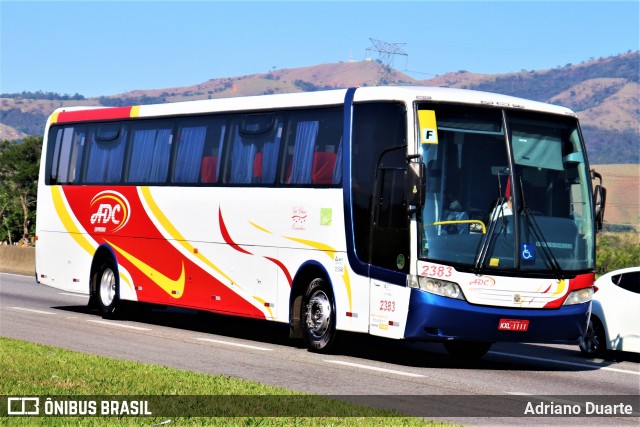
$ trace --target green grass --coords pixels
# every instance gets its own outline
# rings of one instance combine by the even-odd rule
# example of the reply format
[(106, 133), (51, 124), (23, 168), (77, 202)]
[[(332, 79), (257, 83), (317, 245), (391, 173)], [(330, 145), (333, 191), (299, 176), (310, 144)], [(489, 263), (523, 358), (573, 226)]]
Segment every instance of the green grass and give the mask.
[[(317, 396), (306, 395), (275, 387), (219, 375), (202, 374), (155, 365), (111, 359), (0, 337), (0, 395), (17, 396), (77, 396), (78, 398), (114, 396), (168, 396), (167, 401), (185, 399), (193, 405), (201, 405), (202, 401), (224, 401), (215, 408), (221, 415), (232, 413), (244, 416), (218, 417), (216, 412), (206, 417), (186, 416), (108, 417), (0, 417), (0, 425), (13, 426), (150, 426), (154, 425), (173, 426), (227, 425), (250, 426), (338, 426), (388, 425), (413, 426), (443, 426), (448, 425), (407, 417), (401, 414)], [(314, 414), (320, 416), (275, 416), (282, 410), (290, 409), (292, 404), (303, 406), (298, 414)], [(7, 402), (0, 402), (4, 415)], [(196, 413), (202, 406), (195, 406), (192, 413)], [(329, 417), (320, 414), (341, 414)], [(270, 416), (254, 416), (261, 413)]]

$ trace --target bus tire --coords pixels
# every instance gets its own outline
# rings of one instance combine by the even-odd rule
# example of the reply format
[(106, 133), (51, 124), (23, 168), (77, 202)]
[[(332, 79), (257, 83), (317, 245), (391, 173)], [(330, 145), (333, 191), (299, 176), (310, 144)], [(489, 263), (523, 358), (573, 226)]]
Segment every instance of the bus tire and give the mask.
[(489, 342), (456, 341), (451, 341), (443, 343), (449, 355), (457, 358), (472, 359), (478, 359), (484, 356), (490, 349), (493, 343)]
[(97, 298), (97, 302), (101, 313), (104, 318), (113, 318), (119, 311), (120, 302), (119, 291), (119, 281), (117, 273), (117, 268), (114, 261), (110, 258), (106, 258), (99, 263), (99, 267), (96, 269), (93, 277)]
[(603, 358), (606, 356), (607, 348), (605, 331), (601, 321), (596, 316), (592, 314), (589, 320), (586, 332), (580, 340), (579, 347), (582, 354), (587, 357), (596, 358), (594, 357)]
[(336, 320), (334, 298), (330, 287), (323, 278), (315, 278), (309, 284), (302, 299), (301, 316), (301, 327), (304, 339), (310, 351), (319, 352), (328, 352), (334, 343), (336, 334)]

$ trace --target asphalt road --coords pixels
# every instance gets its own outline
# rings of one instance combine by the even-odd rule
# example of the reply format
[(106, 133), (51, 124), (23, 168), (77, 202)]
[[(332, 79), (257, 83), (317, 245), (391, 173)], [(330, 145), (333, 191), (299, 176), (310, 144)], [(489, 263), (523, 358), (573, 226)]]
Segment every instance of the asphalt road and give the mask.
[[(330, 396), (343, 395), (348, 399), (410, 412), (430, 400), (450, 404), (433, 416), (418, 411), (415, 415), (468, 425), (638, 425), (638, 417), (541, 417), (513, 418), (501, 417), (510, 401), (531, 398), (535, 405), (541, 396), (560, 396), (564, 403), (575, 403), (577, 395), (632, 395), (640, 407), (640, 357), (632, 354), (617, 354), (616, 360), (584, 359), (576, 346), (513, 344), (497, 343), (482, 360), (466, 361), (451, 359), (440, 344), (413, 344), (353, 334), (342, 335), (342, 343), (334, 354), (326, 355), (308, 352), (301, 343), (288, 339), (288, 326), (246, 319), (233, 318), (184, 310), (155, 308), (143, 311), (131, 306), (123, 320), (105, 320), (87, 308), (87, 297), (70, 294), (36, 284), (34, 278), (0, 273), (0, 335), (113, 358), (153, 363), (199, 372), (232, 376), (303, 392)], [(486, 396), (502, 395), (504, 399), (482, 400)], [(491, 417), (477, 417), (480, 412)]]

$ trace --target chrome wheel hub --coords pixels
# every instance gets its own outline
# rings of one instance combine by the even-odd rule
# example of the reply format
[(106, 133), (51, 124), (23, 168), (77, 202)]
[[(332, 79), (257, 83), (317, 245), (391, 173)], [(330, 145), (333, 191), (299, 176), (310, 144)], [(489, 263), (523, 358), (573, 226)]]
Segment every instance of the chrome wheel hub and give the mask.
[(305, 320), (308, 330), (314, 335), (318, 337), (324, 335), (331, 325), (331, 307), (329, 297), (322, 291), (318, 289), (311, 297), (306, 307), (306, 316)]
[(99, 287), (99, 291), (100, 297), (102, 304), (106, 307), (110, 306), (113, 302), (115, 297), (116, 289), (116, 282), (114, 273), (111, 269), (107, 268), (103, 273), (100, 280)]

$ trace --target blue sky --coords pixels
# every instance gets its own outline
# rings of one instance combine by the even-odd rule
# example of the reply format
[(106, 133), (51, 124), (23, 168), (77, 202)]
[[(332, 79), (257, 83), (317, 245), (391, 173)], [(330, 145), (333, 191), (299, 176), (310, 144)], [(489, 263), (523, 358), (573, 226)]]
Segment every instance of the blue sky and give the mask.
[(0, 93), (40, 90), (89, 96), (110, 95), (136, 89), (150, 89), (192, 85), (214, 78), (267, 72), (271, 70), (378, 57), (370, 48), (370, 38), (399, 43), (408, 56), (395, 56), (394, 67), (420, 80), (459, 69), (482, 73), (497, 73), (550, 68), (640, 49), (640, 2), (636, 1), (405, 1), (232, 1), (107, 1), (0, 1)]

